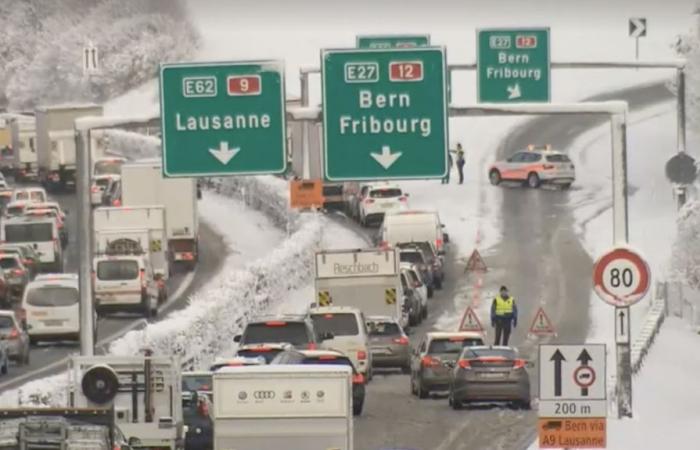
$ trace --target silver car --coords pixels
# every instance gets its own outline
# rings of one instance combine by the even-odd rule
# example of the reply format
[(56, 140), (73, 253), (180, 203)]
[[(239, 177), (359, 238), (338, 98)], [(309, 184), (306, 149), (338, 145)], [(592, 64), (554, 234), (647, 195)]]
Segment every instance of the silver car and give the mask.
[(16, 318), (14, 311), (8, 310), (0, 310), (0, 342), (2, 342), (7, 354), (6, 357), (14, 361), (19, 365), (28, 364), (30, 359), (29, 355), (30, 351), (30, 339), (25, 329)]
[(404, 374), (410, 373), (410, 342), (408, 337), (403, 330), (397, 320), (387, 316), (372, 316), (367, 319), (367, 324), (370, 340), (370, 349), (372, 356), (372, 365), (376, 368), (400, 368)]
[(511, 402), (525, 409), (531, 409), (529, 376), (526, 369), (528, 362), (520, 358), (515, 348), (502, 346), (477, 346), (464, 348), (452, 372), (452, 380), (450, 384), (449, 403), (455, 409), (461, 409), (464, 404), (470, 402)]

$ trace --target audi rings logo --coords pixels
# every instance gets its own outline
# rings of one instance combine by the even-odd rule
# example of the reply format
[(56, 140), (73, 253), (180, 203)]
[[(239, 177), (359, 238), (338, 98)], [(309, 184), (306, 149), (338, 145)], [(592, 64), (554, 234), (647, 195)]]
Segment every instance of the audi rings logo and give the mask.
[(260, 400), (270, 400), (275, 398), (275, 392), (273, 391), (254, 391), (253, 396), (255, 399)]

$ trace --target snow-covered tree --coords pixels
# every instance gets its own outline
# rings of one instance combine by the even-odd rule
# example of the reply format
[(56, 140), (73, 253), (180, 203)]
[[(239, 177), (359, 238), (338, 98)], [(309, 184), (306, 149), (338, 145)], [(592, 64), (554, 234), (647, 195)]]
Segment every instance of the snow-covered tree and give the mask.
[(692, 201), (685, 204), (679, 213), (677, 221), (678, 229), (673, 251), (673, 260), (672, 267), (676, 277), (681, 281), (685, 281), (695, 288), (700, 290), (700, 201)]
[[(0, 105), (4, 100), (14, 109), (29, 109), (39, 104), (84, 101), (103, 101), (132, 88), (155, 76), (160, 62), (182, 60), (190, 56), (198, 44), (198, 35), (188, 20), (182, 0), (27, 0), (23, 2), (0, 2), (0, 17), (7, 13), (3, 19), (5, 32), (0, 37), (0, 86), (4, 87), (4, 92), (0, 92)], [(100, 59), (100, 72), (86, 77), (82, 71), (82, 50), (89, 41), (98, 48)]]
[(696, 132), (700, 132), (700, 1), (693, 12), (696, 18), (695, 26), (687, 33), (679, 35), (674, 45), (677, 54), (687, 60), (686, 71), (686, 103), (687, 119), (691, 128)]

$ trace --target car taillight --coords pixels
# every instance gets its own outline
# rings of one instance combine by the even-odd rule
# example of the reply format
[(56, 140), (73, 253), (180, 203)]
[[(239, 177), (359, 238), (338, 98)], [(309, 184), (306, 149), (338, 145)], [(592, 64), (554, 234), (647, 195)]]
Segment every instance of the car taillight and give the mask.
[(548, 164), (544, 164), (543, 167), (544, 170), (550, 170), (555, 168), (555, 166), (553, 165)]
[(14, 275), (18, 276), (22, 276), (24, 273), (24, 271), (20, 269), (14, 269), (13, 272)]
[(523, 359), (516, 359), (514, 362), (513, 368), (515, 369), (519, 369), (527, 367), (526, 366), (526, 361)]
[(19, 333), (17, 329), (18, 328), (13, 328), (10, 332), (7, 338), (12, 340), (20, 338), (19, 337)]
[(437, 249), (441, 249), (443, 245), (443, 241), (442, 239), (438, 239), (434, 242), (436, 243), (436, 247)]
[(99, 191), (99, 187), (95, 185), (96, 186), (92, 186), (91, 191), (93, 193), (97, 193)]
[(365, 377), (360, 373), (356, 374), (354, 374), (352, 380), (353, 384), (364, 384), (365, 380)]
[(277, 327), (286, 326), (287, 323), (283, 321), (268, 321), (264, 324), (268, 327)]
[(421, 363), (423, 367), (437, 367), (440, 365), (440, 361), (430, 356), (425, 356), (421, 359)]
[(357, 351), (357, 356), (358, 360), (366, 360), (367, 358), (367, 354), (365, 351), (361, 350), (359, 351)]
[(310, 350), (316, 350), (318, 347), (316, 343), (310, 343), (307, 345), (307, 349)]
[(370, 204), (374, 203), (374, 199), (373, 199), (367, 198), (369, 199), (365, 199), (364, 202), (366, 204)]
[(22, 259), (22, 263), (26, 265), (29, 265), (33, 263), (33, 261), (29, 259)]
[(386, 241), (381, 241), (379, 244), (379, 248), (386, 249), (389, 247), (388, 242)]
[(144, 269), (140, 269), (140, 280), (142, 289), (145, 289), (147, 286), (146, 280), (145, 271)]
[(327, 361), (332, 360), (336, 360), (337, 358), (336, 356), (332, 355), (321, 355), (317, 358), (320, 360), (324, 360)]
[(400, 345), (407, 345), (409, 344), (409, 340), (407, 337), (403, 336), (402, 337), (393, 339), (393, 342)]
[(466, 359), (460, 359), (458, 362), (458, 366), (463, 369), (470, 369), (471, 367), (470, 361)]
[(114, 199), (112, 202), (112, 206), (116, 207), (120, 207), (121, 205), (121, 200), (119, 199)]

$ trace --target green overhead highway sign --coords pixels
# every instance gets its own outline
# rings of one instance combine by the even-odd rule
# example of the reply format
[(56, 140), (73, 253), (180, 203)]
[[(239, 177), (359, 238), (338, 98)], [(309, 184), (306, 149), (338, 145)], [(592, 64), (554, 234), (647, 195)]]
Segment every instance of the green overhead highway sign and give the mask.
[(255, 62), (162, 64), (160, 72), (160, 83), (163, 173), (167, 177), (188, 177), (222, 175), (242, 175), (285, 172), (286, 166), (286, 146), (284, 72), (283, 63), (276, 61), (257, 61)]
[(528, 29), (489, 29), (477, 30), (478, 102), (501, 102), (505, 103), (526, 102), (550, 102), (550, 59), (549, 28), (532, 28)]
[(399, 48), (406, 48), (425, 47), (430, 45), (430, 39), (429, 35), (375, 35), (356, 36), (356, 47), (359, 48), (380, 49)]
[(356, 180), (440, 178), (445, 175), (447, 168), (447, 136), (446, 71), (444, 49), (433, 47), (381, 50), (366, 49), (350, 50), (322, 50), (322, 74), (324, 149), (325, 173), (327, 179), (333, 181)]

